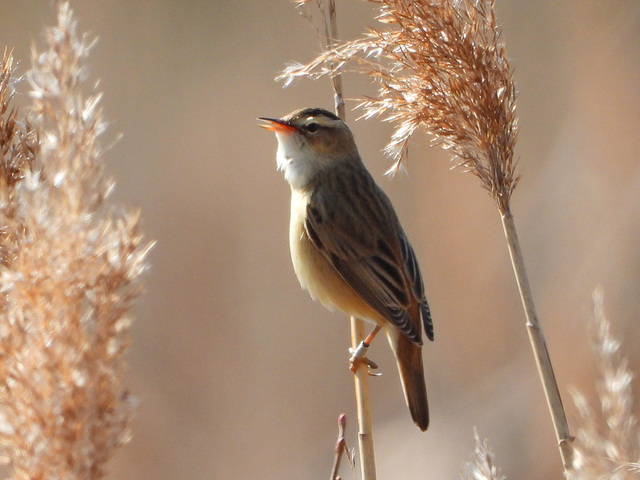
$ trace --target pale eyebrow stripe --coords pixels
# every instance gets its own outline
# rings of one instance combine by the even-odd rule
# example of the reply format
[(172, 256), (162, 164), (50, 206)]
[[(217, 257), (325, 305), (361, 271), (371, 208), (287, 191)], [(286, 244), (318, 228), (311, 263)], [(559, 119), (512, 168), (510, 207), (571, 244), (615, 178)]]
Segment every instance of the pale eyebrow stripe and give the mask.
[(338, 119), (334, 119), (324, 116), (310, 116), (305, 119), (304, 125), (308, 125), (310, 123), (315, 122), (322, 126), (328, 126), (339, 125), (343, 122)]

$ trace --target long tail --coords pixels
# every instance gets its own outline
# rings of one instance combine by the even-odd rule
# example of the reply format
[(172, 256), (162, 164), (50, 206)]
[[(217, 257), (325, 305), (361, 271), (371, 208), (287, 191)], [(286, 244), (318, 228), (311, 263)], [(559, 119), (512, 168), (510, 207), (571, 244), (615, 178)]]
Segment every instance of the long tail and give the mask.
[(414, 343), (405, 336), (397, 332), (389, 332), (388, 337), (392, 348), (395, 354), (406, 402), (410, 411), (413, 420), (422, 431), (426, 431), (429, 424), (429, 413), (422, 356), (422, 347)]

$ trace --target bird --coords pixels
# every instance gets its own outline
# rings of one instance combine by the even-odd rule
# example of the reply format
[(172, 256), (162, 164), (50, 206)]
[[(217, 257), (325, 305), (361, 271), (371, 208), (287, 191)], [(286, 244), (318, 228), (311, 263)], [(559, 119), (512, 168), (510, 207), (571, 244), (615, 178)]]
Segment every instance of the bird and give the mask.
[[(260, 117), (262, 127), (275, 132), (278, 144), (276, 156), (277, 168), (282, 171), (291, 189), (291, 205), (289, 237), (291, 257), (295, 273), (303, 289), (330, 310), (339, 310), (348, 315), (373, 322), (375, 328), (363, 343), (365, 349), (379, 330), (385, 332), (396, 360), (406, 402), (413, 420), (422, 431), (426, 431), (430, 422), (422, 354), (422, 329), (430, 341), (434, 339), (433, 324), (417, 259), (389, 198), (377, 184), (362, 161), (351, 130), (338, 116), (323, 108), (303, 108), (280, 118)], [(352, 372), (357, 368), (357, 362), (352, 364)]]

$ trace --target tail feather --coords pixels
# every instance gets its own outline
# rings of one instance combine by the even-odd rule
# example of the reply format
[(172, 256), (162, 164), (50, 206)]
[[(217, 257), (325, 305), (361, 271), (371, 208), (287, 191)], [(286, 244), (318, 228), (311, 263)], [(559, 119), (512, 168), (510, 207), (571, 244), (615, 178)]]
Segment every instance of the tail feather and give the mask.
[(426, 431), (429, 424), (429, 413), (423, 363), (421, 350), (421, 346), (416, 344), (405, 336), (397, 333), (394, 335), (389, 333), (389, 340), (396, 357), (398, 368), (406, 402), (410, 411), (413, 420), (422, 431)]

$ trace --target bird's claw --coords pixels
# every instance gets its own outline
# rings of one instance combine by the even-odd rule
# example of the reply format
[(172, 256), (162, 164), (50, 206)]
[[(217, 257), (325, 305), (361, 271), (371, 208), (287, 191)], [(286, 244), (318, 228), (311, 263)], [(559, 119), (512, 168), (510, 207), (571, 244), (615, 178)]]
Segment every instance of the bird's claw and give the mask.
[(367, 365), (368, 369), (368, 374), (372, 376), (380, 376), (382, 373), (372, 373), (369, 369), (377, 369), (378, 365), (370, 359), (366, 357), (366, 353), (368, 349), (368, 345), (363, 342), (361, 342), (359, 346), (355, 349), (351, 348), (349, 350), (352, 356), (349, 360), (349, 367), (351, 371), (355, 374), (358, 368), (363, 364)]

